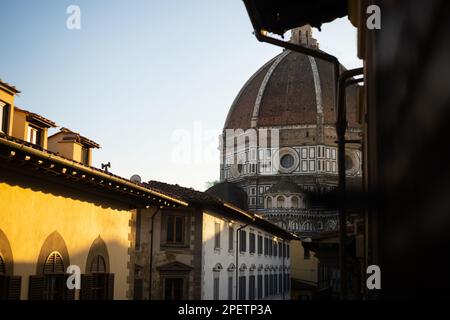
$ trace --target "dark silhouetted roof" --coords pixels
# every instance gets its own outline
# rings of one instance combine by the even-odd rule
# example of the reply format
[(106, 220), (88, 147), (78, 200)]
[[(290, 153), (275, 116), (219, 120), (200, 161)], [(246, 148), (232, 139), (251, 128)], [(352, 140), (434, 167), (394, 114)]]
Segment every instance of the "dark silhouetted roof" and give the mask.
[(289, 177), (283, 176), (280, 180), (266, 191), (267, 194), (274, 193), (304, 193), (304, 190), (297, 184), (292, 181)]
[(233, 183), (227, 181), (223, 181), (211, 187), (204, 192), (218, 197), (234, 205), (243, 210), (248, 210), (248, 197), (246, 192), (240, 187)]

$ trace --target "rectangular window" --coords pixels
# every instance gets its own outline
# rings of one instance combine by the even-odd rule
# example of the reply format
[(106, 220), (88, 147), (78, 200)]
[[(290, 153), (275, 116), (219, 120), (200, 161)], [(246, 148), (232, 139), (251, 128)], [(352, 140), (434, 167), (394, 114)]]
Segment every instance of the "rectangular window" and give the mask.
[(269, 275), (269, 295), (272, 296), (273, 294), (273, 275), (271, 275), (273, 274)]
[(301, 157), (302, 159), (306, 159), (307, 157), (307, 148), (302, 148), (301, 151)]
[(250, 254), (255, 253), (256, 249), (255, 251), (255, 234), (253, 233), (249, 233), (249, 252), (252, 253)]
[(220, 223), (216, 222), (215, 225), (214, 245), (215, 250), (216, 249), (220, 249), (220, 231), (221, 227)]
[(273, 253), (274, 257), (277, 257), (278, 254), (277, 251), (278, 246), (276, 242), (274, 241)]
[(287, 257), (289, 260), (290, 256), (290, 246), (288, 243), (287, 248)]
[(282, 245), (281, 241), (278, 245), (279, 249), (278, 247), (278, 252), (280, 259), (282, 256)]
[(90, 149), (86, 147), (82, 147), (81, 152), (81, 160), (83, 164), (88, 165), (89, 165), (89, 153)]
[(268, 252), (269, 250), (268, 255), (271, 256), (272, 256), (273, 240), (270, 239), (268, 242)]
[(40, 144), (40, 136), (39, 129), (29, 126), (28, 125), (27, 142), (34, 144)]
[(228, 278), (228, 300), (233, 300), (233, 277), (231, 276), (229, 277)]
[(255, 281), (255, 277), (254, 275), (250, 275), (249, 278), (249, 300), (255, 300), (255, 293), (256, 289), (255, 285), (256, 285)]
[(311, 161), (309, 161), (309, 171), (315, 171), (315, 161), (313, 160)]
[(219, 291), (220, 293), (219, 289), (220, 279), (219, 277), (214, 277), (214, 286), (213, 291), (214, 289), (213, 295), (213, 299), (215, 300), (219, 300)]
[(257, 278), (257, 283), (258, 299), (262, 299), (263, 297), (263, 277), (262, 275), (258, 275)]
[(279, 281), (278, 279), (279, 287), (279, 292), (280, 294), (283, 293), (283, 280), (281, 272), (279, 275)]
[(246, 242), (247, 238), (245, 230), (241, 230), (240, 233), (239, 238), (240, 248), (240, 252), (246, 252), (246, 247), (247, 249)]
[(307, 160), (302, 160), (301, 170), (304, 172), (308, 171), (308, 164)]
[(279, 292), (278, 291), (278, 278), (276, 274), (273, 275), (274, 285), (274, 293), (276, 296)]
[(315, 158), (315, 151), (314, 147), (310, 147), (309, 150), (309, 158), (311, 159)]
[(266, 255), (268, 255), (268, 239), (266, 236), (264, 239), (264, 255), (268, 256)]
[(234, 249), (234, 228), (233, 226), (229, 226), (228, 231), (229, 236), (228, 240), (228, 247), (229, 251), (233, 251)]
[(267, 297), (269, 296), (269, 275), (265, 274), (264, 277), (264, 296)]
[(260, 235), (258, 235), (258, 253), (260, 256), (263, 252), (263, 243), (262, 236)]
[(8, 108), (6, 104), (0, 101), (0, 132), (7, 133), (8, 129), (8, 121), (9, 119)]
[(184, 282), (184, 278), (166, 278), (164, 282), (164, 296), (165, 300), (179, 300), (183, 299)]
[(184, 217), (182, 216), (177, 216), (171, 215), (167, 217), (166, 239), (166, 242), (170, 244), (180, 244), (184, 243), (184, 230), (185, 224)]
[(331, 149), (331, 158), (334, 160), (336, 160), (336, 149)]
[(244, 276), (240, 276), (239, 279), (239, 300), (246, 300), (246, 277)]

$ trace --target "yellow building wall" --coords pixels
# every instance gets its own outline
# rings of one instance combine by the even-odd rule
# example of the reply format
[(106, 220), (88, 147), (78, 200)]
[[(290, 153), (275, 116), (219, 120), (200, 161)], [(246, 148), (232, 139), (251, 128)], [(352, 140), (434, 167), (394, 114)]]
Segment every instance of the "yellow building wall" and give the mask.
[(12, 95), (0, 89), (0, 99), (11, 106), (11, 109), (9, 115), (9, 123), (8, 130), (7, 134), (10, 135), (12, 134), (12, 125), (14, 117), (14, 95)]
[(19, 139), (27, 141), (27, 130), (28, 128), (26, 118), (26, 114), (22, 112), (15, 110), (12, 128), (12, 136)]
[(27, 299), (29, 276), (36, 274), (36, 266), (41, 248), (45, 240), (52, 232), (57, 231), (65, 241), (68, 251), (71, 265), (78, 265), (84, 274), (86, 261), (92, 243), (99, 235), (104, 241), (108, 249), (110, 264), (110, 272), (115, 274), (114, 293), (114, 299), (126, 299), (129, 286), (127, 282), (128, 270), (130, 241), (129, 240), (131, 211), (117, 206), (110, 206), (106, 203), (95, 203), (95, 201), (81, 201), (79, 197), (71, 191), (69, 197), (54, 194), (54, 192), (44, 192), (35, 190), (17, 185), (0, 181), (0, 228), (6, 235), (10, 243), (14, 262), (14, 274), (22, 276), (22, 282), (21, 299)]
[(304, 249), (300, 241), (291, 241), (291, 247), (290, 245), (291, 255), (291, 278), (309, 282), (312, 284), (317, 284), (318, 280), (318, 260), (312, 251), (310, 251), (310, 259), (304, 259)]
[(48, 150), (57, 153), (66, 158), (74, 160), (81, 163), (82, 145), (72, 141), (61, 141), (58, 136), (48, 138)]

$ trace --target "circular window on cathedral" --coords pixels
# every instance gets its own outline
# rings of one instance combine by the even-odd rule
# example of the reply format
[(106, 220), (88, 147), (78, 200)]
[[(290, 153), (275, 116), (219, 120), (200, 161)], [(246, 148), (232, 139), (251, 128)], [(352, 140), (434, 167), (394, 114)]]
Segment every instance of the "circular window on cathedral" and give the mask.
[(281, 157), (280, 162), (282, 167), (288, 169), (286, 168), (291, 168), (294, 164), (294, 157), (290, 154), (286, 154)]
[(348, 171), (352, 169), (354, 165), (352, 158), (349, 155), (345, 155), (345, 170)]
[(360, 167), (358, 156), (355, 152), (349, 152), (345, 154), (345, 170), (347, 175), (357, 175)]
[(275, 155), (279, 157), (278, 161), (273, 161), (274, 164), (278, 162), (280, 166), (276, 169), (278, 169), (280, 173), (290, 173), (292, 172), (298, 167), (299, 163), (299, 157), (297, 153), (294, 149), (287, 147), (280, 149), (279, 153)]

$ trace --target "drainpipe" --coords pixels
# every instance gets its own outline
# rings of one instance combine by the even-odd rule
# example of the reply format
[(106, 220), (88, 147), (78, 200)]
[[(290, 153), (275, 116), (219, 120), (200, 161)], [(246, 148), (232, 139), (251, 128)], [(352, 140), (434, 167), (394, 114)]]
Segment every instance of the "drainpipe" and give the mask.
[(154, 227), (154, 219), (157, 213), (160, 211), (161, 207), (158, 207), (151, 217), (151, 222), (150, 241), (150, 256), (149, 269), (150, 267), (149, 276), (149, 300), (153, 299), (152, 298), (152, 287), (153, 259), (153, 237), (154, 231), (153, 233)]
[[(346, 279), (344, 259), (345, 261), (345, 249), (344, 251), (346, 237), (345, 222), (345, 141), (346, 115), (342, 111), (342, 107), (339, 109), (339, 103), (343, 104), (345, 109), (345, 94), (341, 94), (341, 97), (338, 97), (340, 91), (345, 92), (345, 81), (353, 76), (364, 73), (362, 68), (345, 71), (340, 77), (340, 64), (338, 59), (331, 55), (300, 45), (284, 41), (266, 36), (262, 30), (255, 30), (254, 33), (258, 41), (264, 42), (318, 58), (332, 63), (334, 68), (334, 81), (335, 103), (338, 107), (338, 124), (336, 128), (337, 136), (343, 135), (338, 143), (338, 152), (341, 156), (338, 156), (339, 188), (340, 201), (339, 208), (340, 234), (340, 254), (341, 294), (341, 298), (347, 297), (347, 288), (343, 284)], [(342, 134), (342, 128), (344, 129)], [(342, 127), (339, 129), (338, 126)]]
[(346, 246), (347, 237), (346, 232), (346, 184), (345, 161), (345, 146), (346, 142), (355, 142), (353, 141), (345, 141), (345, 135), (347, 127), (346, 106), (346, 89), (349, 85), (357, 83), (362, 81), (362, 79), (352, 79), (352, 77), (363, 74), (363, 68), (354, 69), (345, 71), (339, 76), (338, 83), (338, 117), (336, 125), (336, 128), (338, 140), (338, 195), (339, 199), (338, 203), (339, 225), (339, 245), (340, 243), (339, 254), (340, 280), (340, 287), (341, 299), (347, 299), (347, 289)]
[[(236, 275), (236, 281), (235, 300), (238, 300), (238, 279), (239, 265), (238, 265), (240, 249), (239, 246), (239, 232), (244, 228), (251, 224), (251, 222), (242, 226), (236, 230), (236, 259), (235, 257), (236, 263), (236, 269), (235, 273)], [(253, 219), (252, 223), (254, 221)]]
[(282, 264), (283, 268), (282, 273), (282, 282), (283, 282), (281, 287), (282, 287), (283, 300), (285, 300), (285, 291), (286, 293), (285, 286), (285, 256), (284, 252), (285, 244), (285, 239), (283, 239), (282, 244)]

